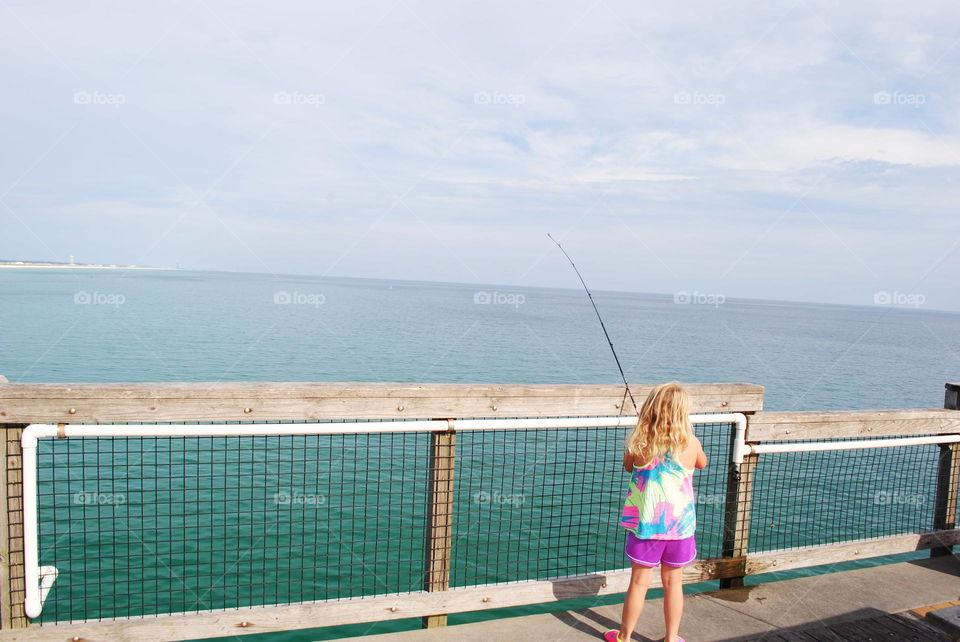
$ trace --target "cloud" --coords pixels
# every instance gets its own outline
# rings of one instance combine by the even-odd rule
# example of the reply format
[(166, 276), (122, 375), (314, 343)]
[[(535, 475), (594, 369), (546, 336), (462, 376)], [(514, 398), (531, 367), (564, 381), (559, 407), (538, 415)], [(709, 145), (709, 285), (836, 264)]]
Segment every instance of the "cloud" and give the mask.
[[(0, 239), (0, 254), (56, 259), (90, 250), (86, 260), (192, 264), (214, 269), (346, 274), (539, 285), (569, 285), (565, 278), (541, 262), (547, 230), (577, 234), (578, 259), (599, 274), (596, 286), (671, 292), (675, 281), (712, 283), (730, 296), (806, 298), (842, 303), (893, 281), (922, 280), (930, 307), (958, 307), (949, 272), (957, 257), (951, 254), (928, 274), (957, 232), (958, 90), (951, 76), (960, 58), (949, 2), (926, 3), (922, 11), (896, 3), (696, 4), (651, 7), (613, 0), (532, 5), (512, 3), (454, 6), (436, 2), (251, 5), (217, 2), (134, 7), (125, 3), (8, 3), (0, 12), (0, 73), (11, 80), (0, 113), (7, 125), (0, 167), (1, 216), (10, 232)], [(635, 286), (621, 275), (629, 261), (660, 279)]]

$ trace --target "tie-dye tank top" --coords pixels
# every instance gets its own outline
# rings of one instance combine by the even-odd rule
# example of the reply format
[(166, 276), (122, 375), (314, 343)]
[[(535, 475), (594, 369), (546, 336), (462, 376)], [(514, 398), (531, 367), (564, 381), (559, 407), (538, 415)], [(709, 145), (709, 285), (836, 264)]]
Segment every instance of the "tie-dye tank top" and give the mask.
[(696, 526), (696, 510), (693, 486), (693, 470), (685, 468), (669, 453), (662, 458), (656, 458), (645, 467), (633, 469), (627, 494), (619, 524), (640, 539), (673, 540), (684, 539), (694, 535)]

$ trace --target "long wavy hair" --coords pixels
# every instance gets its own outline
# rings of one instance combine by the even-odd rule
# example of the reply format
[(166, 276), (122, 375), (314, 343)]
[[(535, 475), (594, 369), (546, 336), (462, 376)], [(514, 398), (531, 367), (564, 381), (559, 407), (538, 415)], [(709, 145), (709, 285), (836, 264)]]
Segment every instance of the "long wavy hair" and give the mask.
[(646, 461), (635, 463), (639, 467), (646, 466), (656, 458), (662, 458), (668, 453), (678, 454), (685, 448), (692, 429), (689, 417), (691, 406), (690, 395), (676, 380), (653, 388), (641, 407), (638, 422), (625, 441), (626, 452), (639, 457), (645, 457)]

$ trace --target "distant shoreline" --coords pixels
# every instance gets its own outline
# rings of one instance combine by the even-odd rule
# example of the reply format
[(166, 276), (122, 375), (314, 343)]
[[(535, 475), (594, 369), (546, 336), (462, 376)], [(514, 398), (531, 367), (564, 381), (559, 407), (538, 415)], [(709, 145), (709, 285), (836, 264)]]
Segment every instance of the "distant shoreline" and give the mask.
[(108, 269), (131, 270), (168, 270), (173, 271), (181, 268), (159, 267), (153, 267), (130, 265), (125, 266), (121, 265), (76, 264), (49, 263), (41, 262), (11, 262), (0, 262), (0, 268), (41, 268), (52, 269), (56, 268), (63, 269)]

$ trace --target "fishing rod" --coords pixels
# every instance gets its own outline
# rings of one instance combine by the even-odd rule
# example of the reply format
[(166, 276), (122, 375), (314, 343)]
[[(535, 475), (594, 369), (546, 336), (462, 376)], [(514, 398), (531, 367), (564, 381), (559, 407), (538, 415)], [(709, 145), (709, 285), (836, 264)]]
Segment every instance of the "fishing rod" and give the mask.
[[(630, 389), (630, 387), (606, 327), (589, 289), (573, 260), (556, 239), (548, 232), (547, 237), (555, 243), (570, 263), (577, 275), (592, 305), (615, 360), (617, 366), (625, 386), (625, 394), (623, 400), (624, 402), (628, 395), (637, 414), (639, 415), (639, 409)], [(621, 401), (621, 410), (623, 405)]]

